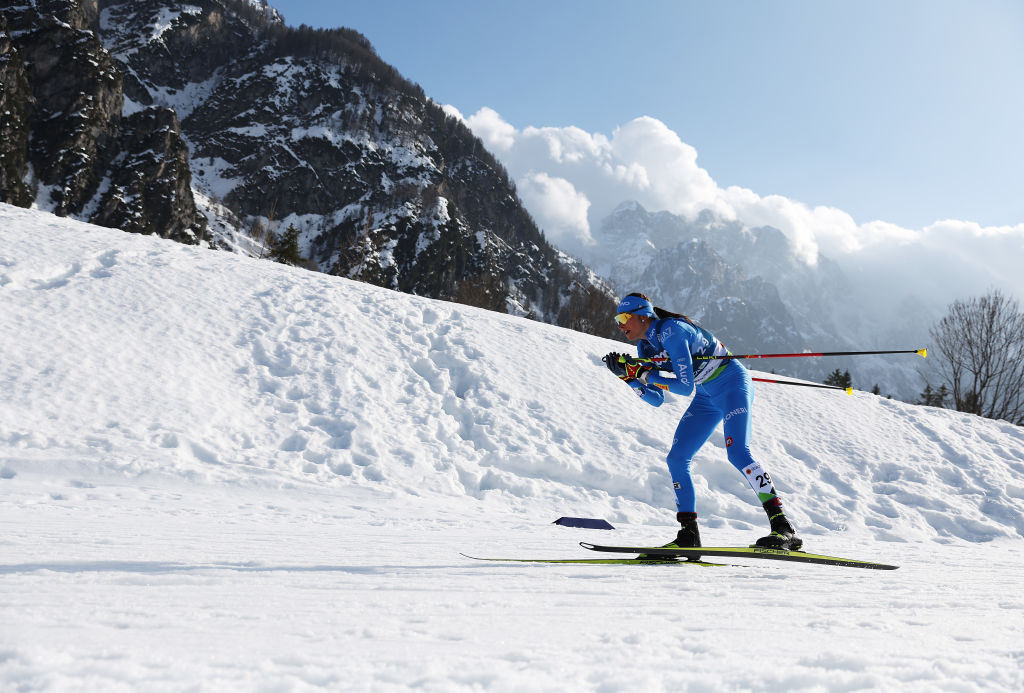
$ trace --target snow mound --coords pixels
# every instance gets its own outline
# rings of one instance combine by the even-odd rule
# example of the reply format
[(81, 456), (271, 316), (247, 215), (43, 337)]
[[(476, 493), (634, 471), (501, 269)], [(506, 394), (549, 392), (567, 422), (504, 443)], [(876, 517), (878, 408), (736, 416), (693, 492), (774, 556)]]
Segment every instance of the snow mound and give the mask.
[[(664, 459), (686, 399), (654, 410), (603, 370), (599, 356), (625, 345), (510, 316), (403, 294), (336, 277), (119, 232), (4, 206), (5, 247), (0, 262), (3, 319), (0, 436), (6, 476), (72, 470), (77, 474), (164, 474), (216, 483), (313, 482), (324, 485), (360, 485), (405, 495), (437, 494), (459, 503), (481, 501), (525, 512), (571, 511), (621, 522), (672, 522), (673, 498)], [(982, 541), (1024, 534), (1024, 430), (1009, 424), (880, 398), (757, 383), (753, 453), (773, 474), (803, 534), (847, 533), (887, 541), (953, 540)], [(750, 530), (763, 525), (762, 513), (742, 478), (727, 464), (719, 430), (695, 460), (701, 515), (708, 525)]]

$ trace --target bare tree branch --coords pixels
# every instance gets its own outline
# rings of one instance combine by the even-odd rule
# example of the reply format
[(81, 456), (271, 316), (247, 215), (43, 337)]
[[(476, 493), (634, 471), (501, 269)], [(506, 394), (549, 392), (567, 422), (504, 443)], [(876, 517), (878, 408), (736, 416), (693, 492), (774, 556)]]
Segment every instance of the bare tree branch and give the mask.
[(1017, 300), (1007, 297), (997, 290), (991, 290), (987, 295), (951, 303), (947, 315), (931, 329), (935, 353), (939, 356), (939, 374), (949, 387), (955, 409), (994, 419), (1003, 419), (1019, 425), (1024, 424), (1024, 315)]

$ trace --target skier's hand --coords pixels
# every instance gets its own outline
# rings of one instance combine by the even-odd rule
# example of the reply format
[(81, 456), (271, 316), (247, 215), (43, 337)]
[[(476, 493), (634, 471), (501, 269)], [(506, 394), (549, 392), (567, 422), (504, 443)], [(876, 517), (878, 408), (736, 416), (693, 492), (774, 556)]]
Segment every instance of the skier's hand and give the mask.
[(616, 352), (613, 352), (608, 354), (602, 359), (612, 373), (627, 383), (631, 383), (635, 380), (639, 379), (645, 374), (653, 369), (648, 364), (636, 362), (633, 358)]
[(611, 352), (603, 357), (602, 360), (613, 374), (621, 378), (626, 376), (625, 364), (619, 360), (624, 357), (624, 355), (616, 352)]

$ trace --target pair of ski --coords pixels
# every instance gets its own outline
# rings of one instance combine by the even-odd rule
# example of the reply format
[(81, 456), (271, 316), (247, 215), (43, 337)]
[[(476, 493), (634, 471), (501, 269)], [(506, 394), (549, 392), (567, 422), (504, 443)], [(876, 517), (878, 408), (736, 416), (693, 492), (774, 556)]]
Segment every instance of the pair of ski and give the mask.
[(648, 558), (568, 559), (533, 559), (465, 557), (475, 560), (567, 564), (627, 564), (660, 565), (672, 564), (698, 566), (723, 566), (728, 564), (710, 562), (703, 560), (679, 560), (698, 556), (702, 558), (748, 558), (798, 562), (880, 570), (894, 570), (897, 566), (860, 560), (795, 551), (757, 547), (715, 547), (685, 548), (606, 546), (580, 542), (583, 548), (599, 552), (641, 554)]

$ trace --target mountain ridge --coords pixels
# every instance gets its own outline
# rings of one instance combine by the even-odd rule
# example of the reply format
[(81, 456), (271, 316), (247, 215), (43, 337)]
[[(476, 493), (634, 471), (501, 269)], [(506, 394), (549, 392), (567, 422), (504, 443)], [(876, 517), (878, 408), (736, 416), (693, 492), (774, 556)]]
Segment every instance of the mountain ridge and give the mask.
[[(838, 264), (820, 252), (813, 267), (799, 258), (784, 233), (771, 226), (751, 227), (738, 220), (723, 220), (707, 209), (691, 220), (667, 211), (649, 211), (637, 201), (624, 201), (595, 226), (594, 243), (581, 254), (583, 261), (611, 283), (619, 294), (640, 289), (660, 306), (686, 314), (707, 325), (734, 353), (783, 353), (917, 348), (914, 329), (900, 329), (904, 324), (890, 326), (884, 333), (865, 319), (865, 306), (856, 302), (857, 291)], [(834, 370), (850, 370), (857, 389), (870, 390), (876, 384), (883, 393), (913, 402), (925, 386), (917, 370), (919, 362), (881, 357), (856, 357), (779, 359), (761, 364), (780, 374), (822, 382)]]
[[(614, 305), (610, 287), (577, 261), (552, 247), (519, 201), (504, 169), (462, 122), (448, 114), (376, 55), (368, 41), (355, 31), (287, 27), (270, 6), (237, 0), (199, 0), (184, 6), (164, 0), (45, 0), (33, 4), (9, 3), (2, 6), (11, 65), (24, 65), (31, 94), (21, 94), (17, 112), (29, 114), (30, 139), (14, 146), (16, 162), (0, 199), (119, 228), (261, 256), (271, 237), (294, 225), (311, 268), (411, 293), (458, 301), (592, 332), (612, 334), (606, 317)], [(68, 45), (60, 74), (42, 56)], [(57, 94), (80, 95), (81, 105), (58, 100)], [(6, 80), (24, 87), (14, 69)]]

